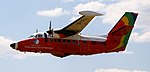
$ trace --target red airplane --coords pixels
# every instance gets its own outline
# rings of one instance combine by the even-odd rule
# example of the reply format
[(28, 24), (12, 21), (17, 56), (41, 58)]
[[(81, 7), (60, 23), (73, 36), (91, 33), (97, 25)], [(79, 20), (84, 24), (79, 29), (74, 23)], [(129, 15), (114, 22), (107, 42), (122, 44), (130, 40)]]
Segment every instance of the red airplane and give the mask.
[(99, 16), (103, 15), (92, 11), (82, 11), (78, 13), (82, 15), (82, 16), (78, 19), (74, 21), (74, 22), (63, 28), (59, 30), (55, 30), (51, 29), (51, 23), (49, 30), (48, 29), (47, 33), (42, 33), (38, 32), (33, 34), (28, 38), (24, 40), (20, 41), (16, 43), (13, 43), (9, 46), (11, 47), (22, 52), (26, 52), (45, 53), (50, 53), (55, 56), (60, 57), (65, 57), (71, 55), (91, 55), (95, 54), (106, 53), (115, 52), (124, 51), (126, 47), (132, 30), (134, 26), (135, 21), (137, 17), (138, 13), (129, 12), (125, 12), (125, 13), (112, 29), (108, 34), (109, 35), (102, 35), (97, 37), (87, 36), (83, 36), (79, 34), (88, 24), (95, 16)]

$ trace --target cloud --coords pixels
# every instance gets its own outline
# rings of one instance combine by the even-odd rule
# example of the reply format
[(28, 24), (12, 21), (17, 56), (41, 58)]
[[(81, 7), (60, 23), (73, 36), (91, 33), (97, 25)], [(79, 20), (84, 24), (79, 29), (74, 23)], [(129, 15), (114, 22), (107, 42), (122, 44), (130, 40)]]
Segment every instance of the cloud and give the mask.
[[(108, 23), (113, 24), (117, 22), (115, 21), (118, 21), (121, 16), (126, 12), (128, 11), (131, 12), (135, 12), (139, 13), (139, 14), (138, 18), (140, 18), (140, 19), (137, 19), (140, 20), (143, 22), (143, 20), (148, 18), (149, 19), (147, 15), (146, 17), (147, 13), (146, 15), (144, 14), (149, 12), (144, 12), (148, 9), (150, 9), (150, 2), (149, 4), (148, 0), (140, 1), (142, 0), (121, 0), (117, 2), (112, 4), (106, 5), (108, 6), (104, 9), (106, 13), (103, 19), (103, 20), (104, 23)], [(145, 19), (141, 19), (142, 16), (142, 18), (143, 18)]]
[(55, 17), (63, 15), (70, 13), (66, 11), (61, 8), (56, 8), (54, 9), (48, 10), (38, 11), (37, 14), (38, 16), (42, 16)]
[(146, 32), (140, 33), (136, 32), (132, 33), (131, 38), (134, 42), (141, 43), (146, 42), (150, 42), (150, 31), (148, 31)]
[(45, 54), (40, 54), (30, 53), (26, 53), (20, 52), (15, 50), (10, 47), (10, 44), (15, 42), (17, 42), (10, 39), (6, 38), (2, 36), (0, 36), (0, 57), (9, 57), (19, 59), (23, 59), (27, 57), (28, 56), (36, 56), (47, 55)]
[(94, 72), (145, 72), (147, 71), (135, 70), (130, 70), (118, 69), (98, 69)]
[(19, 53), (15, 51), (11, 48), (10, 47), (9, 45), (14, 42), (13, 40), (5, 38), (6, 37), (0, 36), (0, 57), (7, 57), (5, 56), (16, 58), (21, 59), (25, 57), (22, 53)]
[(121, 17), (125, 12), (129, 11), (133, 12), (137, 12), (138, 5), (137, 7), (136, 1), (132, 0), (128, 1), (130, 0), (123, 0), (119, 1), (115, 3), (108, 5), (107, 6), (105, 9), (105, 15), (103, 19), (103, 23), (115, 24)]
[[(93, 11), (98, 12), (104, 9), (105, 5), (106, 4), (103, 4), (98, 1), (91, 1), (83, 4), (82, 3), (75, 6), (73, 11), (71, 11), (73, 12), (69, 14), (80, 15), (78, 13), (81, 11)], [(73, 21), (80, 17), (81, 16), (74, 16), (69, 20), (72, 21)], [(84, 0), (86, 1), (88, 0)]]
[(99, 12), (101, 9), (102, 11), (105, 6), (105, 4), (103, 4), (98, 1), (92, 1), (84, 4), (80, 4), (74, 7), (74, 10), (77, 12), (88, 10), (93, 11)]

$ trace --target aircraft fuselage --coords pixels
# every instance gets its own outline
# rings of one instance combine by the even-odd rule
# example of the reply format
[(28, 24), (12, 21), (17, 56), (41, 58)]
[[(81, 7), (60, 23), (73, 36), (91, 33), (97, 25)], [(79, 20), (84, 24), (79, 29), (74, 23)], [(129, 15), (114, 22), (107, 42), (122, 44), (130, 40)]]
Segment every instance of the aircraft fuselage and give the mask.
[(118, 44), (119, 46), (119, 42), (118, 41), (114, 42), (114, 41), (112, 42), (108, 40), (103, 42), (97, 41), (81, 40), (76, 40), (64, 39), (50, 38), (49, 37), (47, 41), (45, 41), (45, 38), (31, 38), (33, 39), (29, 39), (21, 41), (17, 43), (11, 45), (15, 45), (11, 47), (13, 47), (13, 48), (23, 52), (32, 52), (47, 53), (51, 53), (53, 55), (60, 57), (64, 57), (70, 55), (89, 55), (101, 53), (115, 52), (124, 51), (125, 47), (119, 48), (119, 50), (112, 50), (115, 46), (116, 48)]

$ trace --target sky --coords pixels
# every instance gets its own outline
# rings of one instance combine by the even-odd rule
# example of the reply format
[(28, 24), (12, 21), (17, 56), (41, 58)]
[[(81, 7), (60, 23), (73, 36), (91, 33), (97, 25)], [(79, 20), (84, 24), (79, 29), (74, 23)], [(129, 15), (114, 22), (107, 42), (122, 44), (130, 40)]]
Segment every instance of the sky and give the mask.
[[(149, 0), (2, 0), (0, 3), (0, 59), (0, 72), (56, 72), (150, 72), (150, 47), (150, 26), (149, 22), (150, 18), (150, 4)], [(28, 53), (24, 53), (14, 50), (9, 47), (10, 44), (26, 38), (35, 32), (37, 28), (40, 32), (44, 32), (48, 29), (49, 21), (52, 21), (52, 28), (56, 29), (65, 27), (75, 20), (81, 16), (78, 12), (86, 10), (93, 11), (104, 14), (103, 16), (95, 17), (85, 29), (80, 34), (87, 35), (106, 35), (116, 23), (125, 12), (134, 12), (139, 14), (137, 19), (127, 47), (124, 52), (116, 53), (101, 54), (86, 56), (74, 56), (74, 55), (63, 58), (59, 58), (51, 55), (52, 54), (42, 54)]]

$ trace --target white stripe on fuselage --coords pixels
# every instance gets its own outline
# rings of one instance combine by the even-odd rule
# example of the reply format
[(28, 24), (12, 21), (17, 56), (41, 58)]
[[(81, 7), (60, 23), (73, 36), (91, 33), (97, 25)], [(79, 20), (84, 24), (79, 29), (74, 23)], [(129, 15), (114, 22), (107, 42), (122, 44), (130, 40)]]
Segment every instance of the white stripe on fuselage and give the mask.
[(95, 41), (105, 42), (107, 40), (106, 35), (100, 36), (90, 36), (78, 35), (74, 35), (66, 38), (63, 39), (69, 39), (78, 40), (82, 40)]

